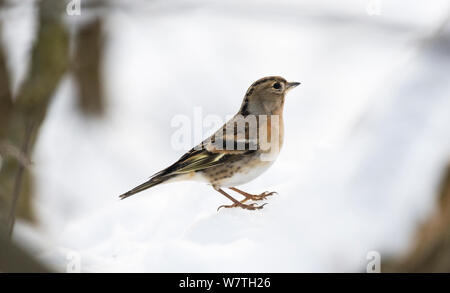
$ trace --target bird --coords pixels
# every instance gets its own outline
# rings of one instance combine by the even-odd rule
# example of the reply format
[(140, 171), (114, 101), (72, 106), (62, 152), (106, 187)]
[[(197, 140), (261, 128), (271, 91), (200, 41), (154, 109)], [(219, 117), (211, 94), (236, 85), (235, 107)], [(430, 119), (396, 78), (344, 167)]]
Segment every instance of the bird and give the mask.
[[(234, 208), (238, 207), (247, 210), (258, 210), (263, 208), (266, 203), (260, 205), (246, 202), (264, 200), (277, 192), (264, 192), (260, 194), (250, 194), (235, 187), (249, 182), (258, 177), (272, 165), (280, 152), (284, 138), (284, 131), (283, 112), (286, 93), (300, 84), (299, 82), (289, 82), (281, 76), (268, 76), (255, 81), (247, 90), (238, 113), (234, 116), (212, 135), (194, 147), (173, 164), (151, 176), (147, 181), (120, 195), (120, 199), (124, 199), (142, 191), (160, 184), (186, 180), (203, 182), (212, 186), (215, 190), (229, 199), (233, 204), (219, 206), (217, 210), (224, 208)], [(238, 200), (222, 189), (229, 189), (243, 196), (243, 200)]]

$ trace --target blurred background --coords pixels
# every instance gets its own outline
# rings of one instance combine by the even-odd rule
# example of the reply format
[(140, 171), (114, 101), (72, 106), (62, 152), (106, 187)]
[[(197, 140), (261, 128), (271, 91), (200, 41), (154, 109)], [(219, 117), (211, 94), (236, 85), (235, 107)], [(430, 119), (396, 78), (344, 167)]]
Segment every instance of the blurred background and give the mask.
[[(450, 272), (450, 3), (446, 0), (428, 2), (400, 0), (293, 1), (145, 0), (125, 1), (0, 0), (0, 271), (117, 272), (364, 272), (375, 263), (382, 272)], [(262, 211), (254, 212), (237, 209), (215, 211), (228, 200), (205, 184), (182, 182), (158, 186), (122, 202), (118, 196), (176, 160), (187, 150), (173, 149), (170, 139), (176, 130), (171, 121), (178, 114), (194, 119), (195, 109), (201, 109), (202, 116), (235, 114), (250, 83), (267, 75), (278, 75), (303, 84), (287, 96), (285, 108), (286, 137), (283, 152), (269, 171), (242, 188), (250, 192), (279, 191)], [(213, 130), (204, 125), (204, 137)], [(201, 141), (192, 136), (192, 146)]]

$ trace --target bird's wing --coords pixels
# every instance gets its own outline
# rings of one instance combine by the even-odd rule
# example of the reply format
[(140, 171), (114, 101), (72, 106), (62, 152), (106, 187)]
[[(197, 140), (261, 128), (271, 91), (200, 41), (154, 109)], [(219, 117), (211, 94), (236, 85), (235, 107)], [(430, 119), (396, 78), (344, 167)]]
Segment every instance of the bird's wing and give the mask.
[(241, 115), (236, 115), (209, 138), (202, 143), (203, 147), (207, 150), (214, 153), (220, 153), (238, 155), (244, 155), (249, 153), (258, 149), (258, 122), (256, 119), (253, 121), (247, 120)]
[[(250, 139), (249, 131), (250, 127), (233, 127), (237, 121), (242, 122), (239, 117), (234, 117), (213, 135), (185, 154), (177, 161), (167, 168), (155, 174), (146, 182), (121, 195), (120, 198), (123, 199), (146, 189), (162, 183), (176, 176), (198, 171), (202, 170), (240, 159), (244, 156), (252, 154), (256, 152), (255, 145), (257, 146), (257, 139)], [(232, 131), (227, 132), (226, 128), (231, 125)]]
[(157, 177), (170, 177), (176, 175), (180, 175), (201, 170), (222, 164), (227, 154), (223, 153), (216, 153), (210, 152), (204, 149), (197, 150), (194, 148), (184, 155), (177, 161), (173, 164), (167, 168), (153, 175), (152, 178)]
[(205, 149), (201, 149), (197, 150), (195, 148), (187, 153), (181, 158), (173, 165), (169, 168), (173, 169), (172, 174), (183, 174), (204, 169), (218, 165), (223, 163), (223, 159), (226, 155), (225, 153), (211, 152)]
[(225, 130), (227, 125), (234, 125), (237, 119), (233, 118), (213, 135), (191, 150), (184, 155), (176, 162), (174, 164), (152, 176), (152, 177), (161, 176), (168, 176), (184, 174), (201, 170), (220, 165), (231, 160), (238, 159), (242, 156), (248, 155), (254, 153), (256, 150), (256, 141), (248, 138), (248, 128), (241, 130), (228, 133)]

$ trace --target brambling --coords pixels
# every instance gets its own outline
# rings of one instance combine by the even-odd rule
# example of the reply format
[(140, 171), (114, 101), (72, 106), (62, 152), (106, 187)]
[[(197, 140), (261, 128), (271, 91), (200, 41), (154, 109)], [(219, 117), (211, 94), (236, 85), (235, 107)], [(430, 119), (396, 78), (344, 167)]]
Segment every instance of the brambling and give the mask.
[[(283, 110), (285, 99), (285, 94), (301, 83), (295, 82), (288, 82), (283, 78), (276, 75), (259, 79), (250, 86), (246, 93), (239, 111), (236, 115), (214, 134), (182, 156), (179, 160), (165, 169), (155, 174), (146, 182), (121, 195), (120, 199), (124, 199), (132, 195), (159, 184), (183, 180), (191, 180), (205, 182), (209, 184), (217, 191), (232, 201), (233, 204), (219, 206), (218, 210), (222, 207), (229, 208), (238, 207), (249, 210), (262, 209), (265, 204), (257, 205), (255, 203), (245, 204), (250, 200), (258, 201), (263, 200), (277, 192), (266, 192), (259, 194), (251, 194), (235, 188), (256, 178), (264, 172), (272, 165), (279, 153), (283, 143), (284, 132), (283, 115)], [(244, 196), (244, 200), (237, 200), (221, 188), (228, 188)]]

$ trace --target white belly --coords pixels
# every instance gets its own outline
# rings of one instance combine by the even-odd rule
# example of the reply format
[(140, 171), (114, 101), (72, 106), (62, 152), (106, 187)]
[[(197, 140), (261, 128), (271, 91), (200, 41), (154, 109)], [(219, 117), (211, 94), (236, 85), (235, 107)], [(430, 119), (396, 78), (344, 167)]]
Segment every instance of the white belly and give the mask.
[(232, 176), (233, 177), (223, 179), (220, 183), (220, 186), (225, 188), (238, 186), (249, 182), (257, 178), (258, 177), (268, 169), (273, 163), (273, 161), (271, 162), (265, 162), (247, 169), (242, 170), (242, 172), (236, 173)]

